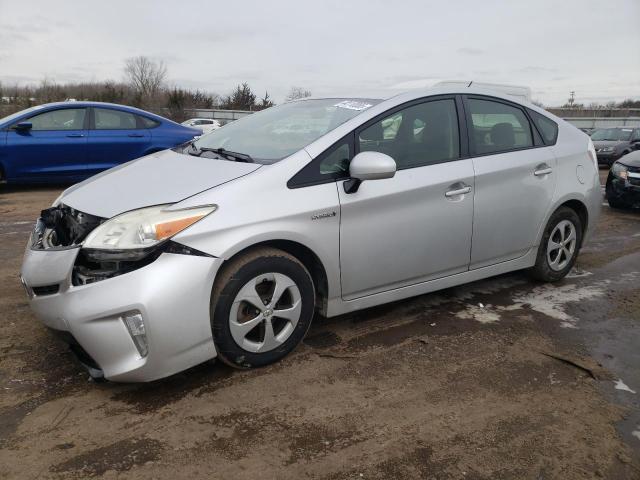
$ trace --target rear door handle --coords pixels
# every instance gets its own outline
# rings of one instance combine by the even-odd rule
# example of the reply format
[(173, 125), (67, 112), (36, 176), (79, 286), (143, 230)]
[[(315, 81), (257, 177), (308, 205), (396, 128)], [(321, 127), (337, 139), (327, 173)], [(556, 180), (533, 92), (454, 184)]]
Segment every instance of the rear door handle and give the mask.
[(447, 191), (444, 195), (448, 198), (454, 197), (460, 195), (466, 194), (471, 192), (471, 186), (466, 186), (461, 188), (453, 190)]
[(85, 136), (84, 134), (67, 134), (69, 135), (65, 135), (69, 138), (81, 138)]
[(129, 137), (133, 137), (138, 138), (144, 137), (144, 134), (128, 134)]
[(534, 175), (537, 176), (543, 176), (548, 175), (552, 173), (552, 168), (545, 164), (541, 165), (539, 165), (534, 171)]

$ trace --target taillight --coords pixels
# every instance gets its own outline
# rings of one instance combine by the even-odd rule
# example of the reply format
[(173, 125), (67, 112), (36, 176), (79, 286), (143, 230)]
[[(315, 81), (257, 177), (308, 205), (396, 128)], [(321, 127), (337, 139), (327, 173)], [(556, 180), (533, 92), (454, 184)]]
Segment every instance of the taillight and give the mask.
[(594, 164), (595, 170), (598, 171), (598, 164), (597, 157), (593, 143), (590, 138), (588, 145), (588, 154), (592, 160)]

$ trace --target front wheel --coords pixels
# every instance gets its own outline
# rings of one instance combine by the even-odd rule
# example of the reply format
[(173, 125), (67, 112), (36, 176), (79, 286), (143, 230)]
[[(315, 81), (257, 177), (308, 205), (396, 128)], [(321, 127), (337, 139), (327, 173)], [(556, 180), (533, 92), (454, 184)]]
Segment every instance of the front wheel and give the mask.
[(315, 290), (311, 275), (299, 260), (285, 252), (271, 248), (260, 248), (238, 258), (225, 267), (212, 292), (211, 311), (213, 337), (219, 357), (226, 363), (237, 368), (248, 368), (267, 365), (284, 357), (298, 345), (310, 327), (315, 308)]
[(530, 271), (531, 275), (538, 280), (549, 282), (554, 282), (564, 278), (574, 265), (582, 242), (582, 225), (580, 219), (573, 209), (566, 207), (560, 207), (550, 218), (538, 249), (536, 264)]

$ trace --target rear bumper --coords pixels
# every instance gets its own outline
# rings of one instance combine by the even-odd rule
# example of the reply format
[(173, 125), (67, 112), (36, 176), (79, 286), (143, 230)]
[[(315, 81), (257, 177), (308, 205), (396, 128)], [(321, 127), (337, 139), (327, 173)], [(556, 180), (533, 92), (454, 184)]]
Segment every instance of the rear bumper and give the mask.
[(596, 154), (598, 163), (601, 164), (610, 165), (620, 158), (620, 155), (619, 155), (614, 152), (599, 152)]
[[(34, 250), (27, 248), (21, 274), (30, 298), (30, 306), (38, 318), (47, 326), (58, 331), (69, 332), (109, 380), (128, 382), (150, 381), (170, 375), (217, 356), (211, 333), (209, 305), (212, 285), (221, 262), (218, 258), (164, 253), (152, 263), (135, 271), (87, 285), (75, 286), (71, 284), (71, 273), (79, 249), (53, 250)], [(148, 346), (148, 355), (141, 357), (123, 320), (123, 314), (133, 311), (140, 312), (144, 320)], [(37, 295), (34, 291), (55, 291), (37, 289), (49, 285), (58, 285), (57, 293)]]

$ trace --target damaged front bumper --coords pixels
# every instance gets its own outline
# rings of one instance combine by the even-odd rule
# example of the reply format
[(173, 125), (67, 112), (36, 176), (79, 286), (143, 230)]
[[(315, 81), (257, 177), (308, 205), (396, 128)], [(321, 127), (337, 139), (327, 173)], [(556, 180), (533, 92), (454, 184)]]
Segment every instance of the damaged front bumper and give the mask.
[[(93, 377), (103, 374), (106, 379), (129, 382), (148, 381), (167, 376), (215, 357), (216, 353), (211, 333), (209, 303), (213, 281), (222, 260), (214, 257), (189, 253), (176, 244), (171, 248), (160, 249), (130, 270), (117, 270), (106, 275), (95, 275), (79, 245), (43, 247), (51, 231), (43, 232), (37, 226), (25, 253), (21, 273), (21, 279), (29, 297), (30, 306), (36, 315), (46, 326), (61, 333), (84, 365), (88, 367)], [(141, 323), (147, 350), (143, 351), (128, 320), (132, 315)]]

